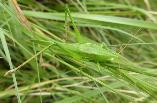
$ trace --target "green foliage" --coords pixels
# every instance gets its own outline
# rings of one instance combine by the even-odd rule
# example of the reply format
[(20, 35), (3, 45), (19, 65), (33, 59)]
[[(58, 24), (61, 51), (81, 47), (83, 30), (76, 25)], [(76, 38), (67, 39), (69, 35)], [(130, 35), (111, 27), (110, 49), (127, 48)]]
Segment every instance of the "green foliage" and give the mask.
[[(154, 0), (76, 0), (18, 0), (16, 5), (10, 0), (0, 0), (0, 36), (1, 40), (0, 47), (0, 102), (5, 103), (47, 103), (51, 102), (56, 103), (157, 103), (157, 69), (156, 71), (157, 61), (156, 57), (157, 55), (157, 31), (156, 6), (157, 2)], [(19, 5), (20, 8), (16, 7)], [(21, 7), (22, 13), (20, 10)]]

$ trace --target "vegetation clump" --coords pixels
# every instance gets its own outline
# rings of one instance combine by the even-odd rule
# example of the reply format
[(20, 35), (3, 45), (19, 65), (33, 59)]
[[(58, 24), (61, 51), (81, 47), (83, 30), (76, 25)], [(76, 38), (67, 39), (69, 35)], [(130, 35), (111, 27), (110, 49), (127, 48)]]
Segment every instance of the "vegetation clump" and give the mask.
[(153, 0), (74, 0), (0, 0), (0, 103), (157, 103), (157, 72), (156, 68), (157, 54), (157, 16), (156, 7), (157, 1)]

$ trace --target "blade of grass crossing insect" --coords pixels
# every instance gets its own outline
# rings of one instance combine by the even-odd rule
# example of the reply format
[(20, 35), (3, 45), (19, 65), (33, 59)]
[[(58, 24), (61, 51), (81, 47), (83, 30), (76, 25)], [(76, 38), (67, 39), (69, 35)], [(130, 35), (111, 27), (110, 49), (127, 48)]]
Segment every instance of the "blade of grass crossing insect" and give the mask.
[(81, 42), (81, 36), (79, 30), (78, 30), (76, 25), (74, 21), (72, 16), (71, 15), (70, 11), (68, 7), (68, 5), (66, 5), (66, 14), (67, 12), (66, 16), (68, 14), (69, 17), (71, 21), (74, 28), (75, 34), (76, 32), (76, 37), (78, 42)]

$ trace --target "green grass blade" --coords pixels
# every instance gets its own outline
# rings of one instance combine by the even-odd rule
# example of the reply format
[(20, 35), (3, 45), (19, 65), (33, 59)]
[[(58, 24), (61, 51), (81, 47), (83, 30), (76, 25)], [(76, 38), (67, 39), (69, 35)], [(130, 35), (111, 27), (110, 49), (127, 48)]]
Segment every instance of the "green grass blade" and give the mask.
[[(10, 69), (13, 70), (13, 66), (10, 55), (9, 51), (5, 37), (2, 29), (0, 27), (0, 36), (3, 47), (6, 57), (7, 60), (9, 65)], [(15, 88), (16, 92), (17, 100), (18, 98), (18, 103), (22, 103), (21, 102), (20, 96), (18, 88), (15, 74), (13, 72), (12, 76)]]
[[(86, 20), (91, 23), (95, 21), (98, 21), (105, 24), (106, 23), (111, 23), (125, 25), (133, 26), (143, 28), (153, 29), (157, 30), (157, 24), (155, 23), (148, 22), (140, 20), (126, 18), (122, 17), (108, 16), (101, 15), (91, 14), (87, 14), (75, 13), (71, 13), (71, 14), (75, 21), (76, 22), (79, 24), (79, 22), (83, 22), (81, 21)], [(24, 14), (27, 16), (38, 18), (47, 19), (55, 20), (59, 20), (64, 21), (64, 13), (50, 13), (38, 12), (28, 11), (24, 11)]]

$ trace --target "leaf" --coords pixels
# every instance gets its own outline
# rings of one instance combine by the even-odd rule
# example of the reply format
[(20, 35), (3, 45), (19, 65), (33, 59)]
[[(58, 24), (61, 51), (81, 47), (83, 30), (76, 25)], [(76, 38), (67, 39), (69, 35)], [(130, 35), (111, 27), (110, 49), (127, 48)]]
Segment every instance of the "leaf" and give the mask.
[[(107, 23), (112, 23), (116, 24), (127, 25), (137, 27), (150, 29), (154, 29), (157, 30), (157, 24), (155, 23), (148, 22), (140, 20), (133, 19), (121, 17), (111, 16), (98, 15), (94, 14), (87, 14), (75, 13), (71, 13), (71, 14), (74, 19), (74, 21), (78, 23), (79, 25), (79, 22), (85, 22), (82, 20), (86, 20), (91, 23), (93, 22), (94, 24), (96, 23), (92, 21), (98, 21), (104, 24)], [(27, 16), (39, 18), (46, 19), (57, 20), (64, 21), (64, 13), (50, 13), (40, 12), (28, 11), (24, 11), (24, 14)]]

